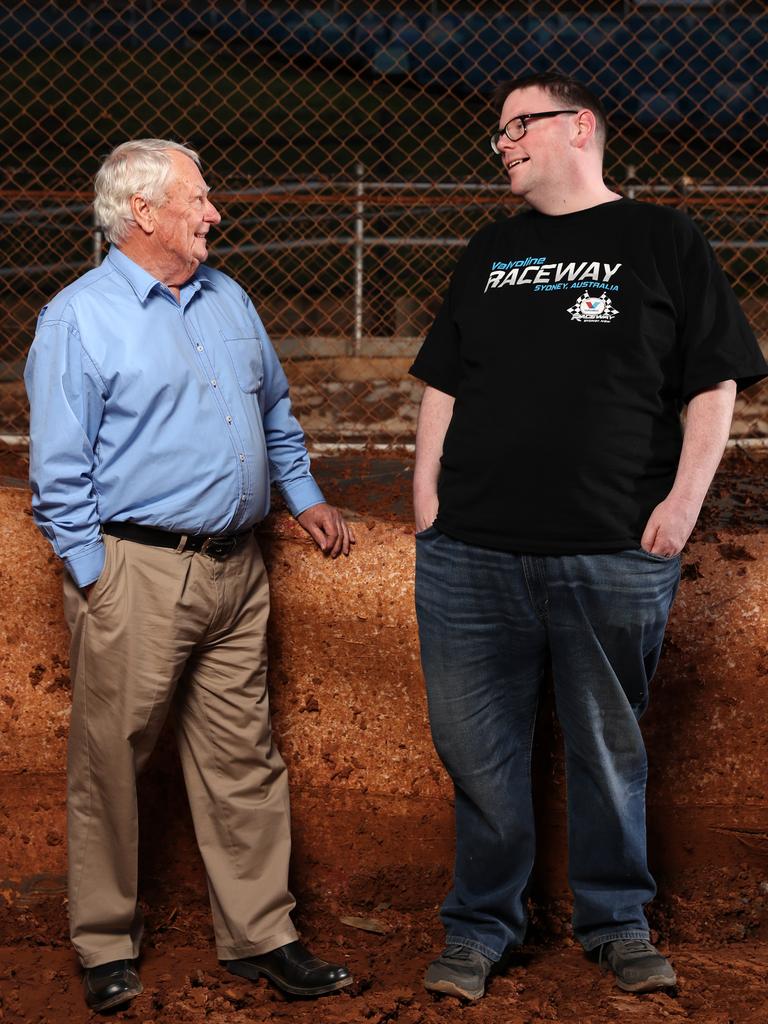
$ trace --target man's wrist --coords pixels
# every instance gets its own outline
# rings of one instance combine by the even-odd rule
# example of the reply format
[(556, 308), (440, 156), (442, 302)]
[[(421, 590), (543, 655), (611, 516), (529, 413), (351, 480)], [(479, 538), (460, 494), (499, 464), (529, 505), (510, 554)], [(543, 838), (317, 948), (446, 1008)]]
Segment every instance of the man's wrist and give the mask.
[(416, 477), (414, 477), (413, 489), (414, 501), (430, 501), (437, 500), (437, 480), (420, 480)]
[(105, 560), (105, 550), (103, 542), (99, 536), (98, 541), (87, 545), (75, 555), (67, 555), (64, 559), (65, 566), (78, 588), (84, 589), (98, 579), (103, 569)]
[(668, 502), (680, 508), (683, 512), (697, 517), (701, 509), (706, 492), (702, 494), (681, 488), (677, 486), (673, 486), (667, 498)]

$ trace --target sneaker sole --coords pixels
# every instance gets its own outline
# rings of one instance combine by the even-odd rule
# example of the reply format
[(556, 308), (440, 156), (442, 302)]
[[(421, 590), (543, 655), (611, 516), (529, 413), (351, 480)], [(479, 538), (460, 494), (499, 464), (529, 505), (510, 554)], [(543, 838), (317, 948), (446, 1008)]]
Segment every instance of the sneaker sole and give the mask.
[(92, 1005), (88, 1004), (88, 1008), (93, 1012), (100, 1012), (129, 1002), (144, 991), (143, 984), (139, 983), (138, 988), (123, 992), (109, 998), (97, 1004)]
[(227, 965), (227, 970), (234, 975), (255, 981), (264, 976), (283, 992), (292, 995), (310, 998), (338, 991), (352, 984), (354, 980), (352, 975), (331, 984), (310, 989), (290, 985), (282, 979), (276, 976), (268, 970), (247, 965), (236, 967)]
[(677, 981), (676, 977), (672, 979), (662, 975), (652, 976), (639, 982), (631, 983), (624, 982), (616, 978), (616, 985), (624, 991), (640, 993), (656, 991), (664, 989), (676, 989), (677, 985)]
[(424, 981), (425, 988), (429, 991), (453, 996), (464, 999), (471, 1002), (477, 1001), (482, 998), (485, 993), (485, 987), (475, 990), (466, 990), (451, 982), (446, 980), (440, 980), (431, 982)]

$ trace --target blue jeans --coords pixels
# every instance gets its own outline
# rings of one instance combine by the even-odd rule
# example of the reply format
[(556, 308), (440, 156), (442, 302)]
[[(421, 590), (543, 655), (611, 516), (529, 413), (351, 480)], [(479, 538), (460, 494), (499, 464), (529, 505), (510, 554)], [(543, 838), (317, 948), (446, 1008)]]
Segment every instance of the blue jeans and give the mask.
[(606, 554), (551, 556), (525, 555), (479, 548), (454, 540), (432, 527), (416, 536), (416, 605), (432, 735), (435, 747), (454, 783), (456, 800), (456, 855), (453, 887), (440, 910), (448, 941), (475, 949), (497, 962), (508, 947), (522, 945), (526, 928), (526, 890), (536, 851), (530, 779), (531, 750), (540, 686), (546, 667), (551, 664), (557, 713), (564, 734), (568, 800), (569, 880), (574, 899), (573, 932), (586, 951), (612, 939), (649, 938), (643, 907), (657, 891), (646, 860), (645, 794), (647, 759), (638, 721), (648, 704), (648, 686), (658, 663), (668, 614), (679, 583), (680, 557), (667, 559), (636, 549)]

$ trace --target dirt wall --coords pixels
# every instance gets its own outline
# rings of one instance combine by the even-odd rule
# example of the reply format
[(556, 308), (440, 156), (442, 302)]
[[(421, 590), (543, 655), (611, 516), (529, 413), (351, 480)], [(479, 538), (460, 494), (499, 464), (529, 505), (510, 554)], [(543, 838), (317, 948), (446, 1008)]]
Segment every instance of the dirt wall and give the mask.
[[(366, 516), (356, 523), (358, 542), (349, 560), (326, 561), (289, 517), (277, 513), (261, 531), (272, 586), (271, 687), (275, 732), (291, 774), (294, 814), (294, 885), (300, 893), (322, 892), (348, 913), (401, 905), (436, 907), (448, 883), (452, 857), (451, 788), (431, 748), (420, 676), (412, 594), (413, 537), (406, 522)], [(700, 533), (685, 553), (682, 583), (645, 725), (651, 766), (648, 806), (651, 860), (661, 891), (652, 911), (655, 926), (678, 939), (768, 937), (768, 888), (765, 869), (768, 841), (768, 533), (720, 526)], [(26, 491), (4, 487), (0, 491), (0, 581), (4, 607), (0, 678), (0, 886), (9, 905), (62, 896), (65, 865), (64, 765), (69, 703), (67, 638), (60, 607), (61, 565), (32, 525)], [(188, 905), (205, 909), (205, 890), (170, 736), (165, 737), (142, 784), (142, 859), (146, 892), (184, 892)], [(559, 737), (550, 712), (541, 716), (534, 769), (539, 836), (533, 934), (543, 940), (567, 933), (568, 905), (565, 866), (564, 780)]]

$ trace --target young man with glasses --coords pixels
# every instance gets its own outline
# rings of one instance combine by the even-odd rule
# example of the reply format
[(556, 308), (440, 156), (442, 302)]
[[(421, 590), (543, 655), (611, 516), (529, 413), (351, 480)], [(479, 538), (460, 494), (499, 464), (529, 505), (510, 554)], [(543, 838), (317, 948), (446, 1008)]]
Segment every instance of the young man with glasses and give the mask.
[[(410, 371), (426, 383), (418, 424), (414, 493), (417, 535), (416, 602), (433, 740), (456, 789), (456, 853), (454, 884), (441, 909), (447, 948), (427, 969), (426, 988), (476, 1001), (484, 994), (487, 978), (525, 938), (527, 886), (536, 852), (529, 761), (539, 689), (546, 668), (551, 667), (558, 716), (564, 733), (568, 786), (569, 878), (574, 898), (573, 929), (584, 950), (611, 967), (622, 990), (641, 992), (674, 987), (675, 971), (650, 943), (644, 908), (656, 892), (646, 859), (645, 805), (646, 755), (638, 721), (644, 711), (680, 575), (680, 557), (727, 441), (736, 391), (764, 377), (768, 367), (711, 250), (695, 225), (682, 212), (627, 200), (605, 186), (601, 170), (607, 125), (601, 103), (590, 91), (571, 79), (549, 73), (511, 81), (498, 92), (500, 117), (490, 141), (515, 194), (527, 200), (528, 210), (480, 229), (460, 257), (443, 305)], [(688, 404), (684, 436), (679, 413)]]

